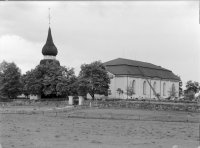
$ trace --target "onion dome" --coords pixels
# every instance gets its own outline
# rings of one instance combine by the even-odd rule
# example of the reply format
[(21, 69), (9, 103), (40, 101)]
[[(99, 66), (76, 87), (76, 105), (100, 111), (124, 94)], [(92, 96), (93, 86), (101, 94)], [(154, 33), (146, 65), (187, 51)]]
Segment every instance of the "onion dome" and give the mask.
[(58, 52), (56, 46), (54, 45), (51, 33), (51, 31), (50, 27), (49, 27), (47, 39), (46, 43), (43, 47), (42, 49), (42, 53), (45, 57), (45, 55), (52, 56), (56, 56)]

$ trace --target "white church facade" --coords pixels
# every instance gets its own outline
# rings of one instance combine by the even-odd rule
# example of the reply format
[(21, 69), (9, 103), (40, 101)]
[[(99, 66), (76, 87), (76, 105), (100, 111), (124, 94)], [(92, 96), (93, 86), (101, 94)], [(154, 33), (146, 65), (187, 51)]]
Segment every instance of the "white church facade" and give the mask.
[[(179, 92), (179, 86), (180, 78), (174, 74), (169, 70), (153, 64), (149, 63), (132, 60), (120, 58), (103, 63), (107, 66), (106, 67), (111, 79), (109, 91), (108, 89), (108, 98), (112, 98), (129, 99), (133, 98), (142, 99), (148, 98), (157, 99), (156, 94), (160, 94), (160, 98), (168, 98), (170, 94), (169, 93), (170, 89), (172, 89), (172, 85), (175, 89), (176, 93), (176, 97), (178, 97)], [(134, 93), (130, 95), (131, 94), (127, 95), (127, 88), (131, 88)], [(124, 93), (119, 94), (117, 90), (121, 89)]]

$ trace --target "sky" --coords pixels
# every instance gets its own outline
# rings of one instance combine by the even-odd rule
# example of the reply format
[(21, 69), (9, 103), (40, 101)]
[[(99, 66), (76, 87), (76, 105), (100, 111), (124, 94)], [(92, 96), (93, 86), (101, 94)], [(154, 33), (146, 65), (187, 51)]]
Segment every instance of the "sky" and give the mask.
[(79, 73), (81, 64), (88, 64), (95, 61), (100, 60), (104, 62), (119, 58), (123, 58), (146, 62), (154, 64), (170, 70), (176, 75), (180, 76), (184, 86), (188, 80), (200, 82), (200, 35), (199, 12), (199, 1), (106, 1), (34, 1), (30, 2), (22, 1), (5, 1), (0, 3), (0, 63), (4, 60), (8, 62), (15, 62), (21, 70), (23, 74), (37, 66), (43, 58), (41, 51), (46, 41), (49, 27), (49, 21), (48, 17), (50, 8), (51, 19), (50, 24), (53, 40), (58, 50), (57, 60), (59, 60), (61, 65), (75, 69), (76, 76)]

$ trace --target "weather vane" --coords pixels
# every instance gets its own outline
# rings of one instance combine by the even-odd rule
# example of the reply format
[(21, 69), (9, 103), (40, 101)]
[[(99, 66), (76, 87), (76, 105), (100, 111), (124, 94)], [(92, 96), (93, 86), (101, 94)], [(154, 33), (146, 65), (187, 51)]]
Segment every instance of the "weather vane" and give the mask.
[(50, 11), (50, 7), (49, 10), (49, 28), (50, 26), (50, 18), (51, 20)]

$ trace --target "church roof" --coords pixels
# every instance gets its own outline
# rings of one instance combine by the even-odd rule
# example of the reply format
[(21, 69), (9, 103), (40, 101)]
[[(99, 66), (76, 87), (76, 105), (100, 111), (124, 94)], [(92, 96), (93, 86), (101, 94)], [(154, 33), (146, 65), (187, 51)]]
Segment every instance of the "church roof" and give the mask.
[[(142, 75), (143, 77), (143, 73), (146, 76), (154, 78), (169, 79), (176, 80), (180, 81), (180, 78), (174, 74), (169, 70), (153, 64), (144, 62), (127, 59), (119, 58), (112, 60), (104, 63), (104, 65), (106, 65), (108, 71), (113, 74), (116, 75)], [(139, 68), (140, 66), (140, 70)], [(142, 70), (142, 74), (141, 72)]]
[(43, 55), (56, 56), (58, 52), (56, 47), (53, 42), (53, 37), (52, 39), (51, 30), (49, 26), (48, 34), (47, 38), (46, 43), (43, 47), (42, 49), (42, 53)]

